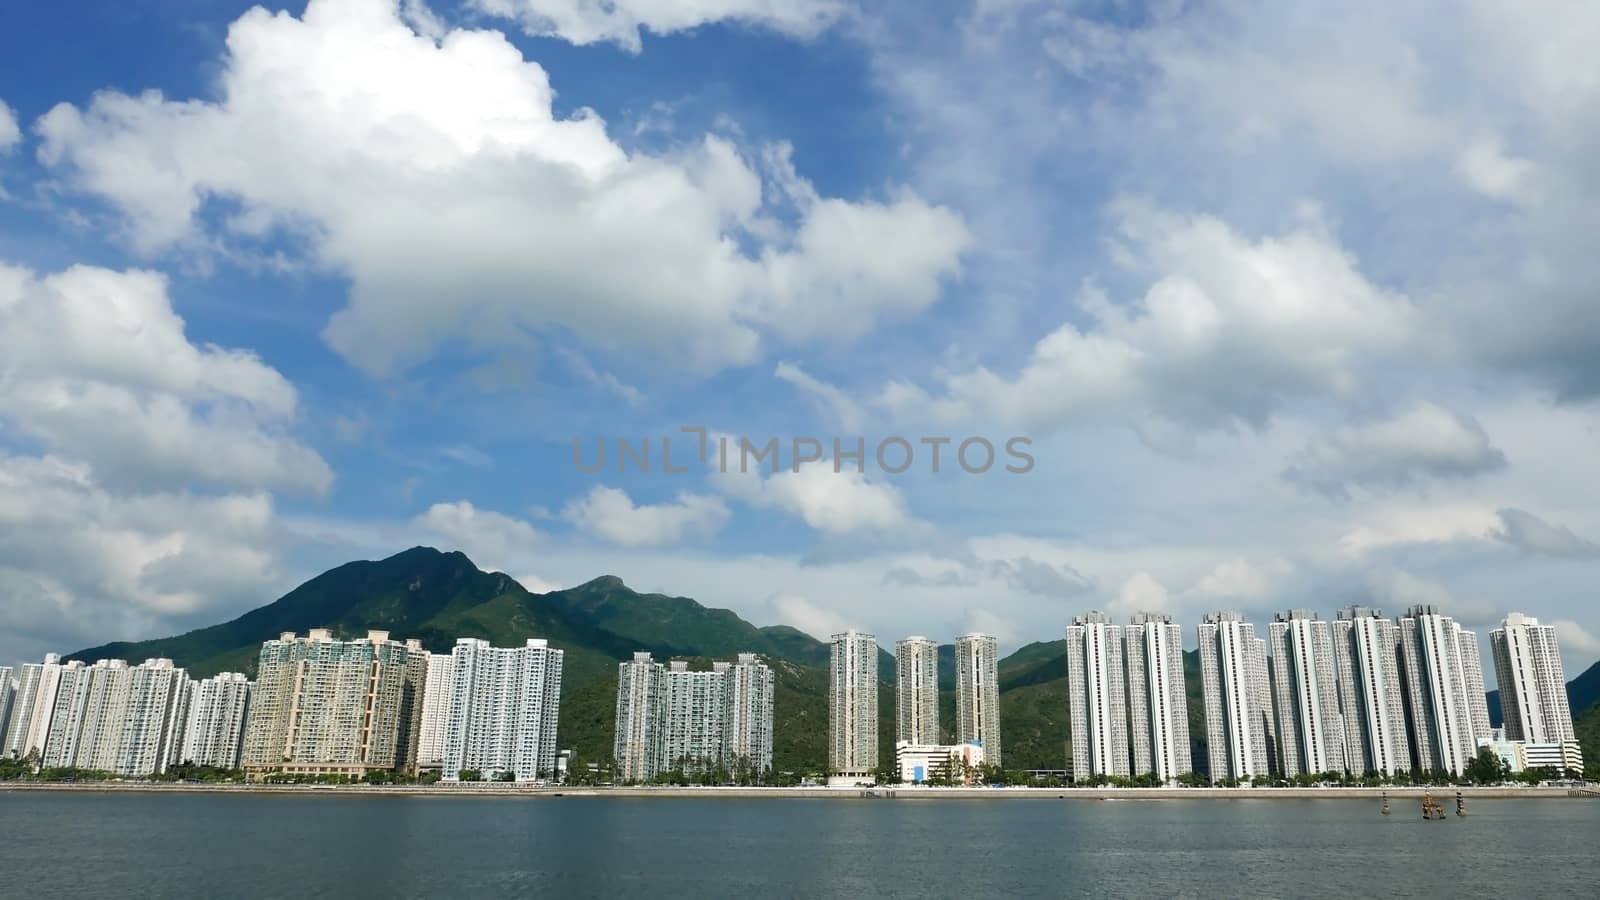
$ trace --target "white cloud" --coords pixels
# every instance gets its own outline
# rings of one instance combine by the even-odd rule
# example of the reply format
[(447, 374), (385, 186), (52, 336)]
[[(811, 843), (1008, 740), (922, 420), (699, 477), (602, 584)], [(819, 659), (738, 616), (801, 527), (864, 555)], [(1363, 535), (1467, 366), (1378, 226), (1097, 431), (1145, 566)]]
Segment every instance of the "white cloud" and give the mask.
[(861, 629), (866, 626), (859, 622), (854, 623), (841, 612), (819, 606), (805, 597), (796, 594), (780, 593), (769, 596), (764, 602), (766, 615), (774, 622), (789, 625), (820, 640), (826, 641), (834, 634), (841, 633), (852, 628)]
[[(323, 336), (339, 353), (370, 372), (389, 373), (428, 358), (439, 344), (453, 340), (482, 355), (519, 353), (545, 329), (562, 329), (606, 351), (633, 350), (677, 366), (712, 368), (753, 360), (763, 332), (799, 340), (859, 337), (881, 318), (918, 312), (937, 298), (940, 277), (954, 273), (968, 238), (960, 217), (902, 190), (857, 203), (815, 197), (811, 190), (764, 190), (764, 178), (727, 139), (709, 136), (658, 156), (628, 152), (590, 109), (557, 119), (548, 75), (496, 31), (451, 31), (436, 40), (416, 33), (397, 14), (395, 0), (311, 0), (302, 18), (255, 8), (231, 25), (217, 102), (102, 92), (84, 109), (61, 104), (40, 119), (41, 160), (78, 188), (111, 201), (124, 215), (131, 244), (146, 254), (288, 234), (304, 243), (312, 260), (351, 281), (349, 304), (330, 321)], [(772, 177), (789, 178), (778, 153)], [(792, 229), (776, 224), (784, 212), (794, 213)]]
[(1491, 444), (1489, 436), (1476, 420), (1425, 402), (1393, 418), (1337, 429), (1307, 444), (1285, 474), (1290, 480), (1335, 496), (1347, 497), (1352, 486), (1373, 489), (1403, 487), (1435, 478), (1468, 477), (1505, 468), (1505, 455)]
[(828, 461), (802, 465), (797, 472), (787, 468), (763, 479), (756, 468), (741, 473), (730, 459), (730, 472), (713, 472), (710, 482), (721, 491), (753, 507), (775, 509), (798, 517), (813, 529), (832, 535), (842, 535), (856, 532), (901, 533), (926, 527), (909, 516), (902, 494), (894, 485), (871, 481), (854, 468), (844, 468), (837, 473)]
[(636, 505), (625, 491), (597, 485), (584, 497), (571, 501), (563, 511), (563, 516), (583, 531), (624, 547), (655, 546), (675, 544), (692, 537), (715, 535), (723, 526), (731, 515), (722, 498), (681, 492), (672, 503)]
[(1012, 379), (985, 367), (945, 377), (937, 395), (903, 382), (892, 383), (879, 399), (901, 417), (956, 421), (999, 421), (1034, 429), (1054, 429), (1078, 421), (1131, 421), (1135, 424), (1224, 430), (1242, 423), (1260, 427), (1291, 400), (1350, 392), (1358, 383), (1362, 362), (1405, 346), (1412, 330), (1413, 310), (1405, 298), (1369, 283), (1350, 254), (1316, 221), (1281, 236), (1250, 240), (1208, 216), (1180, 216), (1126, 201), (1115, 208), (1131, 263), (1155, 279), (1145, 294), (1130, 310), (1111, 304), (1095, 289), (1086, 290), (1081, 304), (1096, 326), (1085, 330), (1068, 323), (1038, 342), (1020, 373)]
[[(1553, 620), (1550, 623), (1556, 630), (1560, 647), (1564, 654), (1579, 654), (1587, 660), (1600, 655), (1600, 639), (1577, 623), (1570, 620)], [(1576, 677), (1577, 672), (1570, 672), (1569, 677)]]
[(1147, 572), (1139, 572), (1132, 576), (1121, 585), (1115, 599), (1110, 605), (1113, 612), (1127, 617), (1143, 612), (1158, 613), (1169, 611), (1169, 593), (1165, 586)]
[(637, 53), (641, 46), (641, 32), (647, 30), (662, 36), (712, 23), (729, 22), (759, 26), (802, 38), (815, 36), (839, 19), (849, 7), (840, 0), (608, 0), (472, 0), (475, 6), (489, 14), (518, 20), (531, 35), (557, 36), (578, 45), (612, 41)]
[(444, 543), (447, 550), (460, 550), (485, 570), (505, 570), (543, 541), (543, 535), (525, 522), (496, 512), (479, 509), (466, 500), (447, 503), (437, 503), (411, 521), (412, 527)]
[(865, 412), (858, 403), (845, 392), (812, 376), (795, 363), (781, 360), (772, 374), (777, 378), (792, 385), (809, 399), (827, 419), (843, 430), (852, 432), (859, 431), (866, 420)]
[(0, 155), (5, 153), (21, 142), (22, 134), (14, 113), (4, 100), (0, 100)]
[(1561, 558), (1585, 560), (1600, 559), (1600, 545), (1581, 537), (1565, 526), (1553, 524), (1523, 510), (1509, 508), (1498, 511), (1501, 526), (1492, 536), (1532, 554)]
[(43, 276), (0, 263), (0, 420), (68, 457), (91, 464), (97, 483), (150, 489), (200, 482), (247, 488), (285, 488), (325, 494), (334, 476), (319, 454), (287, 434), (296, 414), (297, 392), (283, 376), (249, 352), (191, 343), (167, 296), (164, 277), (141, 271), (121, 272), (82, 266)]
[(1506, 156), (1499, 138), (1487, 138), (1473, 142), (1460, 154), (1456, 169), (1472, 188), (1488, 196), (1505, 200), (1520, 200), (1528, 188), (1534, 167), (1530, 161)]
[(1375, 515), (1371, 523), (1354, 528), (1341, 538), (1340, 545), (1346, 554), (1358, 555), (1391, 546), (1489, 539), (1500, 531), (1502, 524), (1499, 515), (1491, 508), (1470, 504), (1428, 504), (1430, 505), (1392, 507)]
[(210, 625), (243, 607), (260, 604), (280, 585), (279, 557), (284, 541), (275, 521), (272, 498), (264, 493), (201, 496), (181, 491), (120, 493), (97, 484), (89, 466), (56, 457), (9, 456), (0, 452), (0, 636), (0, 650), (47, 647), (65, 652), (111, 640), (143, 638), (189, 626)]
[(1270, 595), (1282, 579), (1293, 573), (1294, 565), (1283, 559), (1274, 559), (1258, 564), (1239, 558), (1219, 564), (1199, 581), (1195, 589), (1203, 594), (1220, 597), (1255, 599)]

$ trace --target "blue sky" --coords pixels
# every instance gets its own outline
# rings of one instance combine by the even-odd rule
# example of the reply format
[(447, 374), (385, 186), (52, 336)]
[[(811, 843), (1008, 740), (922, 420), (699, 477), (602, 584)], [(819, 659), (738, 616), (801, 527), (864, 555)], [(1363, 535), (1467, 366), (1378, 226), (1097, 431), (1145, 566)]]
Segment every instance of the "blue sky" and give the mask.
[[(1600, 313), (1595, 297), (1600, 84), (1587, 62), (1600, 14), (1578, 0), (1534, 2), (1509, 19), (1497, 3), (1354, 4), (1334, 23), (1314, 3), (761, 0), (472, 0), (466, 4), (347, 0), (271, 5), (181, 1), (158, 10), (74, 1), (16, 12), (0, 43), (0, 659), (170, 633), (257, 607), (326, 567), (423, 543), (458, 549), (541, 590), (605, 574), (817, 633), (864, 626), (883, 639), (988, 629), (1010, 647), (1055, 637), (1075, 613), (1242, 609), (1261, 621), (1288, 607), (1436, 603), (1481, 631), (1515, 608), (1558, 623), (1571, 677), (1600, 655), (1600, 482), (1596, 470)], [(572, 441), (676, 435), (684, 425), (757, 440), (1029, 436), (1037, 464), (1026, 474), (911, 471), (836, 475), (825, 465), (771, 476), (577, 471)]]

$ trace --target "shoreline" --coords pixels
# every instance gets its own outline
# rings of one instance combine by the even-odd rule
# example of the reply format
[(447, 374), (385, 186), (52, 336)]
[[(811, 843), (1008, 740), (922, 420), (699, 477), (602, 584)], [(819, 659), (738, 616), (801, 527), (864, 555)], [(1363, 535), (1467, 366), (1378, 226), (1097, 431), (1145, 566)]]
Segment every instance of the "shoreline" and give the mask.
[[(0, 782), (0, 792), (140, 793), (286, 795), (308, 795), (358, 797), (512, 797), (530, 799), (604, 798), (645, 799), (701, 798), (745, 799), (928, 800), (1081, 800), (1124, 801), (1265, 800), (1356, 800), (1378, 803), (1385, 792), (1392, 801), (1419, 801), (1427, 789), (1418, 787), (1258, 788), (1043, 788), (1035, 787), (971, 788), (885, 787), (871, 788), (779, 787), (526, 787), (491, 784), (464, 786), (279, 785), (152, 783), (48, 783)], [(1437, 787), (1432, 794), (1442, 802), (1459, 793), (1465, 799), (1600, 799), (1600, 788), (1539, 787), (1519, 786), (1495, 787)]]

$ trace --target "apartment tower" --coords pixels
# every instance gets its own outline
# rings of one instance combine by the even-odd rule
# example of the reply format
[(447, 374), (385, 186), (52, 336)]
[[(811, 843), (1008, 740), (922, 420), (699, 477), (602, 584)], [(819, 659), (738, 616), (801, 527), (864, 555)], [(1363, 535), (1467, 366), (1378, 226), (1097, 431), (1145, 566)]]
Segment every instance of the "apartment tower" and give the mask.
[(564, 652), (550, 647), (545, 639), (527, 639), (523, 647), (495, 648), (486, 640), (461, 638), (453, 648), (449, 670), (452, 679), (441, 776), (443, 781), (458, 781), (463, 770), (474, 770), (491, 779), (507, 775), (519, 783), (555, 777), (558, 715)]
[(956, 744), (977, 744), (983, 748), (984, 763), (999, 766), (1002, 762), (998, 677), (998, 643), (995, 637), (978, 633), (969, 633), (958, 638), (955, 647), (956, 669)]
[(1513, 612), (1504, 619), (1500, 627), (1490, 632), (1490, 640), (1500, 694), (1507, 740), (1534, 743), (1569, 743), (1577, 740), (1566, 690), (1566, 682), (1554, 627), (1540, 624), (1536, 618)]
[(896, 644), (896, 741), (920, 745), (935, 745), (939, 743), (938, 650), (936, 643), (923, 636), (911, 636)]
[(1197, 630), (1208, 739), (1208, 774), (1213, 783), (1231, 780), (1246, 782), (1257, 776), (1270, 776), (1275, 764), (1268, 752), (1275, 744), (1265, 640), (1256, 636), (1254, 625), (1243, 621), (1237, 612), (1225, 611), (1206, 615)]
[(1286, 777), (1348, 771), (1343, 716), (1339, 704), (1338, 672), (1331, 625), (1306, 608), (1277, 614), (1269, 627), (1272, 679), (1280, 771)]
[(1339, 688), (1339, 704), (1344, 723), (1346, 760), (1349, 771), (1356, 773), (1376, 772), (1387, 776), (1411, 770), (1411, 761), (1399, 658), (1399, 628), (1393, 620), (1384, 617), (1379, 610), (1354, 605), (1339, 611), (1332, 625), (1334, 659)]
[(878, 647), (874, 635), (851, 630), (832, 636), (830, 657), (829, 762), (831, 774), (843, 778), (868, 778), (878, 767)]
[(1130, 776), (1130, 758), (1123, 628), (1112, 623), (1106, 613), (1095, 611), (1074, 618), (1066, 630), (1066, 645), (1073, 780), (1083, 782), (1097, 776)]
[(1126, 699), (1129, 715), (1129, 741), (1133, 775), (1153, 773), (1164, 783), (1172, 783), (1180, 777), (1193, 771), (1191, 756), (1181, 628), (1170, 616), (1145, 613), (1135, 615), (1124, 632), (1127, 680)]

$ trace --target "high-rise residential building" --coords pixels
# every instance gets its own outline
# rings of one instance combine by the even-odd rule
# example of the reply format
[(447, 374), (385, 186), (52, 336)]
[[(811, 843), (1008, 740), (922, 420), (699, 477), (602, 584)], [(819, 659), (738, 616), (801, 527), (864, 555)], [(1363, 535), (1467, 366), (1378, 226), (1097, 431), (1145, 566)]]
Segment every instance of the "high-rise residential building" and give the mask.
[(170, 659), (151, 659), (133, 668), (121, 660), (102, 660), (89, 667), (75, 661), (61, 666), (56, 701), (43, 754), (44, 767), (73, 767), (111, 772), (128, 777), (144, 777), (165, 771), (175, 760), (183, 732), (184, 701), (188, 682), (186, 671), (176, 667)]
[(1309, 609), (1296, 609), (1277, 614), (1269, 625), (1272, 682), (1276, 719), (1276, 733), (1281, 775), (1292, 777), (1302, 774), (1344, 773), (1348, 771), (1343, 716), (1339, 704), (1338, 675), (1331, 624)]
[(1130, 776), (1130, 758), (1123, 628), (1112, 623), (1106, 613), (1095, 611), (1074, 618), (1066, 630), (1066, 645), (1073, 780), (1081, 783), (1096, 776)]
[(428, 659), (428, 674), (425, 688), (418, 744), (418, 769), (437, 770), (443, 767), (449, 730), (451, 705), (455, 687), (453, 671), (454, 654), (430, 653)]
[(1379, 610), (1354, 606), (1339, 611), (1332, 625), (1334, 657), (1339, 687), (1339, 704), (1344, 723), (1347, 767), (1354, 773), (1376, 772), (1387, 776), (1411, 770), (1411, 763), (1398, 654), (1399, 631), (1395, 621), (1385, 618)]
[(1490, 640), (1500, 694), (1505, 732), (1508, 740), (1535, 743), (1565, 743), (1577, 741), (1566, 689), (1566, 681), (1554, 626), (1540, 624), (1537, 618), (1514, 612), (1505, 617), (1500, 627), (1491, 631)]
[(740, 653), (727, 671), (726, 702), (724, 716), (724, 766), (736, 779), (745, 780), (745, 776), (758, 781), (765, 781), (772, 768), (774, 672), (753, 653)]
[(1140, 775), (1152, 772), (1165, 784), (1193, 771), (1183, 661), (1182, 629), (1170, 616), (1145, 613), (1134, 616), (1124, 632), (1127, 679), (1126, 700), (1129, 713), (1129, 739), (1132, 775)]
[(753, 653), (740, 653), (734, 662), (715, 661), (711, 670), (691, 670), (685, 661), (672, 661), (666, 666), (652, 660), (650, 653), (638, 652), (631, 661), (620, 663), (614, 752), (622, 781), (646, 782), (662, 772), (677, 770), (693, 773), (720, 770), (737, 780), (762, 780), (770, 773), (772, 762), (774, 673)]
[(1243, 621), (1237, 612), (1226, 611), (1206, 615), (1197, 629), (1208, 737), (1208, 774), (1213, 783), (1229, 780), (1247, 781), (1255, 777), (1271, 775), (1275, 764), (1268, 752), (1275, 745), (1265, 640), (1256, 636), (1254, 625)]
[(238, 768), (241, 763), (246, 722), (254, 685), (243, 673), (225, 673), (190, 683), (187, 716), (178, 760), (184, 763), (228, 769)]
[(976, 744), (982, 747), (985, 764), (999, 766), (1002, 762), (998, 677), (998, 643), (995, 637), (978, 633), (969, 633), (956, 640), (956, 739), (958, 744)]
[(329, 629), (312, 629), (304, 638), (288, 632), (263, 644), (245, 742), (244, 769), (254, 779), (275, 773), (360, 776), (375, 769), (415, 772), (421, 708), (427, 673), (427, 657), (418, 641), (392, 641), (386, 631), (369, 631), (364, 639), (336, 640)]
[(712, 671), (691, 671), (686, 661), (675, 660), (670, 662), (662, 677), (661, 708), (655, 751), (657, 772), (674, 770), (695, 773), (712, 770), (720, 764), (722, 756), (723, 714), (725, 710), (728, 662), (716, 662)]
[(923, 636), (912, 636), (896, 643), (896, 740), (915, 745), (935, 745), (939, 744), (938, 649), (936, 643)]
[(829, 762), (831, 774), (843, 778), (869, 778), (878, 767), (878, 647), (874, 635), (851, 630), (832, 636), (830, 661)]
[(1439, 770), (1460, 775), (1476, 753), (1478, 737), (1491, 737), (1475, 635), (1430, 605), (1413, 606), (1398, 622), (1404, 688), (1414, 769)]
[(0, 666), (0, 744), (3, 744), (7, 733), (10, 715), (17, 688), (16, 681), (13, 677), (13, 669), (9, 666)]
[(528, 639), (523, 647), (494, 648), (485, 640), (461, 638), (453, 649), (450, 670), (452, 681), (441, 779), (456, 782), (463, 770), (473, 770), (490, 779), (509, 773), (515, 781), (526, 782), (555, 777), (559, 707), (564, 651), (550, 647), (545, 639)]
[(62, 664), (59, 654), (50, 653), (45, 656), (42, 663), (25, 664), (18, 678), (18, 684), (9, 723), (0, 755), (17, 758), (27, 758), (31, 753), (42, 757), (54, 709)]
[(618, 669), (618, 686), (613, 754), (618, 770), (617, 777), (624, 782), (645, 782), (655, 776), (657, 736), (661, 713), (661, 696), (664, 689), (664, 667), (653, 661), (649, 652), (636, 652), (631, 661), (620, 663)]

